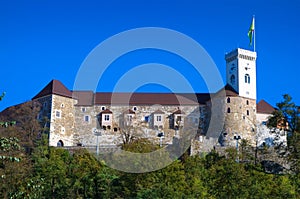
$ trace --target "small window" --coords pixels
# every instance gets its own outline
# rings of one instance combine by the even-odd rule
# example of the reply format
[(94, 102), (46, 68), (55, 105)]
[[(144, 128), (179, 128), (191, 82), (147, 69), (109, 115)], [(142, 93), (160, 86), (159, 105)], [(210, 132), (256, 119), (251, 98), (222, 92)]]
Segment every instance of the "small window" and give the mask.
[(104, 119), (105, 121), (109, 121), (110, 120), (110, 116), (108, 115), (104, 115)]
[(107, 107), (103, 106), (102, 105), (101, 110), (105, 110), (106, 108)]
[(127, 115), (127, 119), (130, 123), (132, 120), (132, 115)]
[(246, 101), (246, 105), (249, 105), (249, 101), (247, 99)]
[(82, 108), (81, 109), (82, 112), (86, 112), (86, 108), (84, 107)]
[(110, 130), (111, 128), (110, 124), (109, 126), (108, 124), (107, 129)]
[(63, 127), (61, 127), (61, 133), (64, 134), (65, 132), (65, 128)]
[(228, 97), (227, 99), (227, 103), (230, 103), (230, 98)]
[(231, 75), (230, 80), (231, 84), (234, 85), (235, 83), (235, 76), (233, 75)]
[(48, 105), (47, 102), (44, 102), (43, 105), (44, 108), (47, 108)]
[(102, 126), (103, 130), (106, 130), (106, 126)]
[(61, 105), (62, 108), (65, 108), (63, 107), (65, 106), (63, 102)]
[(61, 111), (57, 110), (55, 113), (56, 118), (61, 118)]
[(227, 113), (230, 113), (231, 111), (231, 109), (229, 108), (227, 108)]
[(251, 75), (247, 74), (245, 76), (245, 83), (251, 84), (250, 83), (250, 76)]
[(158, 116), (156, 117), (157, 121), (161, 121), (161, 116)]
[(247, 110), (247, 114), (249, 117), (249, 110)]
[(136, 105), (135, 107), (134, 105), (133, 110), (136, 111), (137, 109)]
[(113, 132), (117, 132), (118, 130), (119, 129), (115, 127), (113, 130), (115, 131)]
[(89, 122), (90, 121), (90, 117), (91, 116), (88, 115), (84, 116), (84, 120), (85, 122)]
[(181, 116), (177, 116), (177, 120), (178, 122), (182, 121), (182, 117)]

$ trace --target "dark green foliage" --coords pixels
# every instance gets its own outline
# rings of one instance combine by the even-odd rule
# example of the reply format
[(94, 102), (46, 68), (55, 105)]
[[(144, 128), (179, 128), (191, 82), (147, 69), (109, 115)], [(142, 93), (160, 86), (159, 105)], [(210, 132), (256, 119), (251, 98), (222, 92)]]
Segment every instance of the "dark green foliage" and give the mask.
[[(253, 154), (249, 152), (247, 141), (242, 141), (239, 155), (241, 163), (236, 163), (237, 153), (235, 148), (228, 148), (222, 156), (214, 150), (202, 157), (196, 156), (185, 156), (180, 160), (176, 160), (166, 167), (156, 171), (136, 174), (117, 171), (107, 167), (104, 160), (98, 159), (86, 150), (78, 148), (70, 151), (62, 148), (48, 147), (47, 134), (43, 134), (33, 147), (33, 152), (26, 155), (19, 143), (28, 143), (35, 135), (35, 126), (24, 126), (20, 131), (33, 130), (30, 134), (20, 138), (25, 139), (25, 142), (12, 137), (0, 137), (0, 198), (32, 198), (36, 199), (51, 198), (137, 198), (145, 199), (151, 198), (203, 198), (207, 199), (224, 198), (251, 198), (255, 199), (268, 198), (300, 198), (299, 145), (299, 118), (293, 120), (290, 110), (291, 106), (280, 105), (282, 111), (289, 114), (287, 121), (296, 121), (291, 141), (292, 151), (292, 158), (295, 163), (294, 172), (290, 174), (278, 175), (265, 173), (259, 164), (255, 165), (248, 161), (244, 161), (253, 159)], [(157, 150), (159, 147), (148, 140), (135, 138), (123, 144), (123, 149), (136, 153), (147, 153)], [(137, 158), (135, 162), (146, 164), (148, 160)], [(162, 159), (158, 158), (153, 164), (161, 164)], [(7, 128), (8, 132), (15, 132), (15, 130)], [(284, 113), (277, 112), (282, 116), (286, 117)], [(29, 118), (25, 116), (24, 121)]]

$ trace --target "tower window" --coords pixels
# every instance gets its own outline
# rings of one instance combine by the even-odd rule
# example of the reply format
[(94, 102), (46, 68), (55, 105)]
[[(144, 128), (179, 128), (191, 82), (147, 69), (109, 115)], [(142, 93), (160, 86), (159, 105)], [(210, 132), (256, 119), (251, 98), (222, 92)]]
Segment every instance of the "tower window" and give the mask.
[(247, 99), (246, 101), (246, 105), (249, 105), (249, 101)]
[(101, 110), (105, 110), (105, 108), (107, 107), (103, 106), (102, 105)]
[(235, 82), (235, 76), (233, 75), (231, 75), (230, 80), (231, 84), (233, 84), (234, 86)]
[(58, 109), (55, 113), (56, 118), (61, 118), (61, 111), (59, 110)]
[(249, 110), (247, 110), (247, 114), (249, 117)]
[(230, 98), (228, 97), (227, 99), (227, 103), (230, 103)]
[(227, 108), (227, 113), (230, 113), (231, 111), (231, 109), (229, 108)]
[(61, 133), (64, 134), (65, 132), (65, 128), (61, 126)]
[(247, 74), (245, 76), (245, 83), (251, 84), (250, 83), (250, 76), (251, 75)]

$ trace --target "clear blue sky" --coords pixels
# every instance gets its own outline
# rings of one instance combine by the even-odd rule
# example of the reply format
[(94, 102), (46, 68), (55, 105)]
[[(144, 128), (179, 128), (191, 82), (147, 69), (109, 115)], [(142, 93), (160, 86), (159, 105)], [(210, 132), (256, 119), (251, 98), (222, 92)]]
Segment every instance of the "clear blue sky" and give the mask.
[[(282, 94), (289, 93), (298, 105), (300, 104), (299, 80), (300, 64), (300, 0), (243, 1), (239, 0), (209, 0), (204, 1), (198, 0), (154, 0), (148, 1), (136, 0), (82, 1), (33, 1), (29, 0), (19, 1), (10, 1), (0, 0), (0, 64), (1, 68), (0, 91), (6, 92), (6, 96), (0, 104), (0, 110), (12, 105), (24, 102), (31, 99), (35, 95), (49, 82), (53, 79), (57, 79), (63, 82), (68, 88), (72, 89), (76, 74), (81, 64), (90, 51), (107, 38), (125, 30), (142, 27), (162, 27), (172, 29), (184, 33), (201, 44), (214, 60), (220, 71), (225, 82), (225, 67), (224, 54), (238, 47), (249, 48), (247, 34), (253, 14), (256, 19), (256, 47), (258, 55), (257, 64), (257, 100), (264, 99), (273, 105), (282, 99)], [(137, 52), (115, 62), (115, 67), (106, 73), (108, 77), (112, 74), (122, 73), (137, 63), (142, 64), (150, 61), (172, 65), (173, 62), (180, 63), (180, 60), (170, 61), (173, 57), (156, 51), (149, 56), (146, 52)], [(98, 88), (99, 91), (108, 91), (117, 79), (109, 78), (108, 85)], [(160, 86), (146, 86), (139, 91), (164, 91)], [(206, 92), (206, 89), (199, 86), (197, 92)], [(138, 60), (136, 63), (131, 60)], [(187, 66), (187, 75), (189, 70)]]

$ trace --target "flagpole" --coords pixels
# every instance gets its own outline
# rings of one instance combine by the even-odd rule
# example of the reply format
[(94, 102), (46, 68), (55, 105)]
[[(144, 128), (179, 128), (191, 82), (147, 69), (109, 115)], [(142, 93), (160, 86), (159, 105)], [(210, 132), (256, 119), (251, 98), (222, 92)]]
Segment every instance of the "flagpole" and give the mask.
[(253, 44), (254, 52), (256, 52), (256, 48), (255, 47), (256, 41), (255, 37), (256, 33), (255, 22), (255, 16), (253, 15), (254, 28), (253, 33)]

